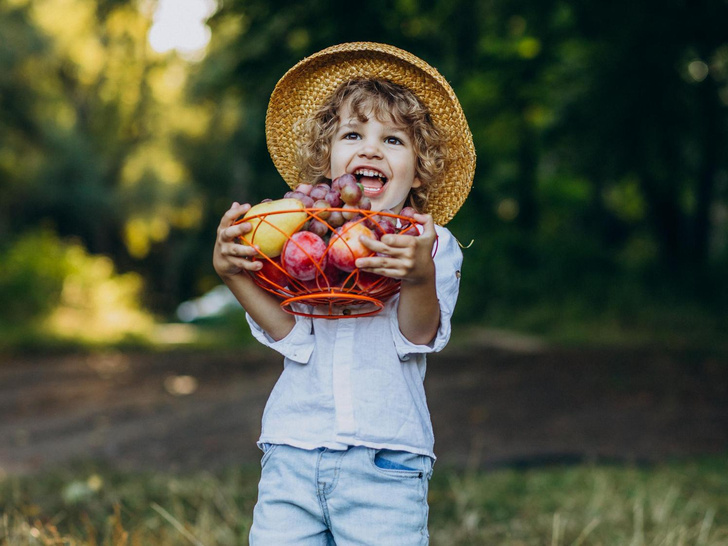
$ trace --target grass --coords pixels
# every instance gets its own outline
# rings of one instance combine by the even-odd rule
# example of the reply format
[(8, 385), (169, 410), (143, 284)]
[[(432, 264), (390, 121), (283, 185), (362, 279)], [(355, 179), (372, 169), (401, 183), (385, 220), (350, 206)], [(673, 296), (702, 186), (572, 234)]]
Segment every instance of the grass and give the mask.
[[(432, 546), (486, 545), (530, 545), (709, 546), (728, 545), (728, 459), (715, 458), (677, 462), (650, 467), (591, 465), (467, 472), (437, 467), (430, 489), (430, 530)], [(0, 546), (113, 546), (246, 545), (256, 493), (258, 468), (232, 468), (217, 473), (196, 472), (181, 476), (155, 473), (121, 473), (109, 468), (88, 464), (27, 477), (6, 477), (0, 480)]]

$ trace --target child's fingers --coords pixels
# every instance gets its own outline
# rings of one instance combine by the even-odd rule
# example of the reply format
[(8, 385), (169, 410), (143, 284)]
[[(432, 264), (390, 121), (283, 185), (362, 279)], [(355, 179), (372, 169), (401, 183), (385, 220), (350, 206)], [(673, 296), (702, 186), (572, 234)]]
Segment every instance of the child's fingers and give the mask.
[(401, 278), (405, 276), (407, 272), (406, 268), (400, 260), (384, 256), (375, 256), (377, 257), (360, 258), (356, 260), (356, 266), (361, 270), (380, 275), (395, 278)]
[(250, 223), (246, 222), (239, 223), (241, 224), (236, 224), (221, 228), (220, 233), (220, 238), (222, 242), (229, 242), (236, 241), (250, 231), (251, 227)]
[(238, 269), (242, 269), (252, 271), (259, 270), (263, 265), (260, 260), (253, 260), (254, 257), (258, 255), (258, 248), (242, 244), (234, 243), (228, 243), (221, 246), (221, 250), (222, 256), (230, 263)]
[(363, 235), (358, 238), (364, 246), (370, 250), (376, 253), (386, 253), (387, 250), (390, 250), (390, 246), (382, 241)]
[(228, 210), (224, 214), (221, 220), (220, 224), (220, 228), (231, 226), (239, 217), (243, 215), (251, 208), (251, 204), (241, 204), (234, 202)]

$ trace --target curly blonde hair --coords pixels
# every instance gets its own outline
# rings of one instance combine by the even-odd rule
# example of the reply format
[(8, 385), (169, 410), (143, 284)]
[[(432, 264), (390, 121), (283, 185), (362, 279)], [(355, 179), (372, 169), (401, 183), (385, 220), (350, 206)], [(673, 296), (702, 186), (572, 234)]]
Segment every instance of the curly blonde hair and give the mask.
[(304, 137), (298, 148), (297, 160), (302, 182), (315, 183), (327, 181), (326, 174), (330, 169), (332, 139), (338, 127), (340, 110), (344, 104), (348, 104), (353, 114), (363, 122), (372, 114), (379, 120), (389, 120), (405, 128), (413, 142), (416, 158), (415, 175), (422, 184), (410, 192), (410, 205), (420, 212), (426, 211), (431, 188), (437, 183), (445, 168), (446, 151), (444, 138), (432, 121), (428, 110), (410, 89), (383, 79), (355, 79), (341, 84), (311, 117), (301, 121), (300, 134)]

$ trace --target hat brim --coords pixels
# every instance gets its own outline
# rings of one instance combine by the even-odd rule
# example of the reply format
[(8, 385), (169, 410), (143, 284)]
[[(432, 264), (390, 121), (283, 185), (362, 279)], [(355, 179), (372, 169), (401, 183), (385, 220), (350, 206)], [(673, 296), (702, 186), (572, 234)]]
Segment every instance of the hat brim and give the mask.
[(445, 168), (441, 176), (431, 187), (426, 213), (430, 213), (437, 224), (444, 225), (451, 219), (463, 204), (471, 189), (475, 167), (475, 151), (471, 132), (459, 102), (451, 86), (439, 72), (421, 59), (403, 50), (388, 45), (368, 42), (354, 42), (331, 47), (305, 58), (288, 71), (278, 82), (270, 98), (266, 118), (266, 136), (268, 149), (275, 166), (288, 185), (294, 188), (300, 181), (300, 173), (296, 163), (296, 154), (302, 135), (296, 133), (296, 123), (311, 116), (342, 83), (356, 78), (376, 78), (385, 79), (410, 89), (427, 107), (434, 123), (444, 136), (447, 146)]

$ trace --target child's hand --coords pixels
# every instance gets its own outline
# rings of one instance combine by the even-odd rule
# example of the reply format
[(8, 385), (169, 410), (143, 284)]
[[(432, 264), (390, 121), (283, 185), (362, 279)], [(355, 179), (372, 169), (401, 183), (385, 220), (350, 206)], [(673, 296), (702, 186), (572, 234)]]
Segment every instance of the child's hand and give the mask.
[(242, 216), (251, 208), (251, 204), (242, 204), (234, 203), (231, 207), (223, 216), (217, 231), (217, 236), (213, 256), (213, 265), (220, 278), (231, 277), (245, 271), (257, 271), (264, 265), (258, 260), (254, 261), (249, 259), (257, 254), (257, 248), (236, 242), (238, 238), (251, 230), (251, 225), (247, 222), (234, 225), (235, 220)]
[(435, 271), (434, 262), (432, 258), (432, 251), (436, 236), (433, 219), (430, 215), (416, 214), (413, 218), (424, 227), (423, 233), (418, 236), (403, 234), (388, 234), (383, 236), (380, 241), (364, 236), (360, 238), (363, 244), (371, 250), (385, 256), (373, 256), (357, 259), (356, 266), (363, 270), (388, 277), (396, 278), (408, 283), (417, 284), (431, 282), (434, 277)]

